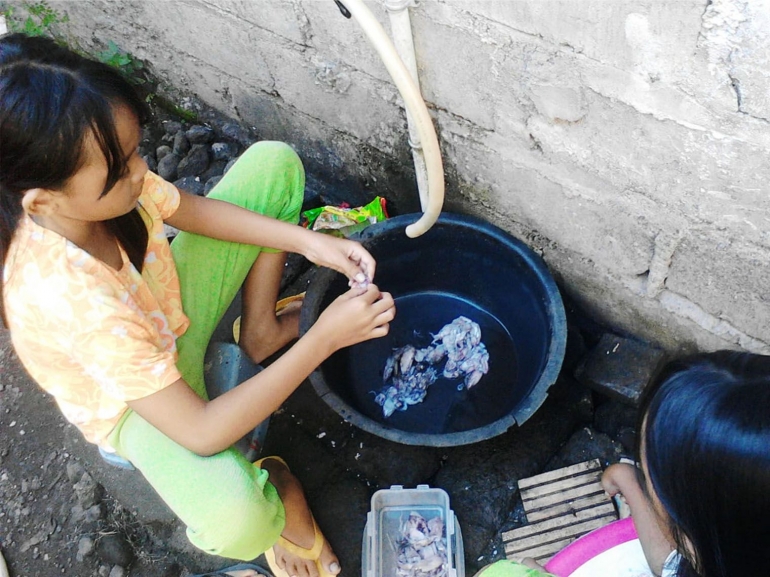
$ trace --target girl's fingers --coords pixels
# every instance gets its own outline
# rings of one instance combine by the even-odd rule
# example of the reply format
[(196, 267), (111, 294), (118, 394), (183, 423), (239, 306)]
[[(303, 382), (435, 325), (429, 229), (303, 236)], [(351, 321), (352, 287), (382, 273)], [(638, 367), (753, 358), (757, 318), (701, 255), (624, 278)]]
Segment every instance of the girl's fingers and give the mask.
[(371, 331), (371, 338), (380, 338), (386, 336), (389, 332), (389, 322), (384, 324), (377, 327)]

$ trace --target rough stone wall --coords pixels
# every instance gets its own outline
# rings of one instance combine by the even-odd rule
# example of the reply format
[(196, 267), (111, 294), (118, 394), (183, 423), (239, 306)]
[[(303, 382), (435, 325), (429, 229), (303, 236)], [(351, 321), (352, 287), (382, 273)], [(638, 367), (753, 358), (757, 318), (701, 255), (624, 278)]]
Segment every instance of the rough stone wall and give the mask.
[[(770, 246), (767, 190), (770, 106), (770, 0), (422, 0), (411, 12), (422, 89), (437, 124), (448, 180), (448, 208), (478, 214), (527, 241), (544, 256), (565, 291), (605, 322), (673, 349), (735, 347), (770, 353)], [(401, 100), (384, 67), (355, 22), (344, 20), (331, 0), (244, 0), (126, 1), (81, 0), (50, 2), (71, 17), (65, 32), (89, 47), (110, 40), (153, 66), (169, 83), (193, 94), (227, 114), (253, 125), (263, 137), (285, 139), (296, 146), (308, 165), (345, 186), (392, 196), (398, 207), (414, 210), (416, 197)], [(377, 1), (366, 1), (388, 30), (387, 12)]]

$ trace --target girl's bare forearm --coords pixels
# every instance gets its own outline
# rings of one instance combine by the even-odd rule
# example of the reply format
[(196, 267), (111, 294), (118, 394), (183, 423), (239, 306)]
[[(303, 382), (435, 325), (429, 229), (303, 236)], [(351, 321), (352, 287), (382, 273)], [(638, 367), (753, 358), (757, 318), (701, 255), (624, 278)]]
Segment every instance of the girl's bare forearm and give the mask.
[(131, 408), (166, 435), (189, 450), (204, 456), (215, 454), (229, 447), (272, 414), (307, 377), (318, 366), (335, 350), (334, 345), (329, 339), (316, 334), (312, 329), (276, 361), (258, 374), (214, 400), (207, 402), (197, 396), (182, 379), (153, 395), (127, 403)]
[(225, 241), (261, 246), (303, 254), (314, 233), (301, 227), (259, 214), (227, 202), (181, 192), (180, 205), (176, 212), (166, 220), (168, 224), (185, 231)]

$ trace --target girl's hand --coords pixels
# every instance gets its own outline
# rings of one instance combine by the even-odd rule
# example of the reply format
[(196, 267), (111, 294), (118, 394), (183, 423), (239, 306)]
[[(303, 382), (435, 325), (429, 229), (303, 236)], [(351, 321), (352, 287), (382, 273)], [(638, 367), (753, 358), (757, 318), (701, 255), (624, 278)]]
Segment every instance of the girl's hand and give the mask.
[(334, 351), (370, 339), (385, 336), (389, 330), (389, 324), (395, 316), (395, 305), (391, 293), (381, 292), (375, 284), (370, 284), (365, 288), (354, 287), (334, 300), (323, 312), (310, 330), (323, 332), (323, 342), (329, 343)]
[(365, 286), (374, 279), (376, 264), (375, 260), (363, 246), (357, 242), (320, 233), (314, 233), (303, 255), (315, 264), (333, 269), (347, 276), (351, 280), (351, 285)]
[(623, 463), (616, 463), (607, 468), (604, 472), (601, 479), (601, 485), (610, 497), (620, 494), (637, 491), (641, 491), (635, 467), (629, 464)]

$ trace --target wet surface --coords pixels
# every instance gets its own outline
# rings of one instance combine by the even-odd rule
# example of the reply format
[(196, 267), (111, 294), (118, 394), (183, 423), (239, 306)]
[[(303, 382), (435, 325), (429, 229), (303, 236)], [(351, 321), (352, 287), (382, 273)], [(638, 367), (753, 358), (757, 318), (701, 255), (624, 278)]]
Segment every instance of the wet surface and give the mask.
[[(348, 384), (343, 393), (347, 401), (368, 417), (384, 425), (403, 431), (436, 434), (459, 432), (486, 425), (509, 413), (526, 392), (517, 387), (517, 372), (516, 351), (510, 335), (500, 321), (487, 312), (470, 302), (447, 293), (423, 293), (406, 295), (396, 299), (398, 314), (387, 337), (359, 344), (342, 353), (340, 382)], [(408, 344), (421, 348), (429, 346), (441, 327), (464, 315), (480, 325), (482, 337), (490, 356), (489, 371), (470, 391), (464, 387), (462, 377), (447, 379), (439, 369), (437, 379), (428, 389), (425, 399), (403, 411), (397, 410), (389, 417), (384, 417), (382, 409), (374, 400), (375, 393), (383, 388), (382, 369), (393, 350)]]

